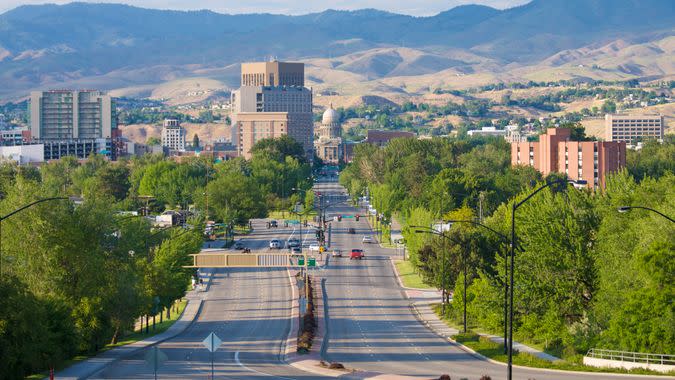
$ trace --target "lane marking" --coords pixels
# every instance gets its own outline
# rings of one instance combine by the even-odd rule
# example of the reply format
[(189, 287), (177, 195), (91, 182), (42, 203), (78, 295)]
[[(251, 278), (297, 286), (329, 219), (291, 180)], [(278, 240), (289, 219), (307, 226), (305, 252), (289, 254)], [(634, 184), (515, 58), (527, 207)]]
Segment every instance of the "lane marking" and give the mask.
[(241, 367), (251, 372), (270, 377), (272, 377), (280, 379), (291, 380), (296, 380), (294, 379), (270, 374), (258, 371), (254, 369), (252, 369), (244, 365), (239, 359), (239, 351), (237, 351), (234, 356), (235, 362)]

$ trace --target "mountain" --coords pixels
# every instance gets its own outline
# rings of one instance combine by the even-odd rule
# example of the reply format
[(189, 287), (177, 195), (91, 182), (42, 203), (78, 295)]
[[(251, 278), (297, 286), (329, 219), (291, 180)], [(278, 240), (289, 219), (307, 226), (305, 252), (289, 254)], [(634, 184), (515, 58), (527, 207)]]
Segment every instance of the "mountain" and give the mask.
[[(229, 15), (206, 11), (174, 11), (147, 9), (115, 4), (73, 3), (65, 5), (44, 5), (22, 6), (0, 15), (0, 97), (19, 96), (34, 88), (95, 85), (103, 89), (144, 86), (211, 72), (229, 85), (238, 62), (273, 57), (290, 60), (327, 59), (332, 69), (370, 79), (431, 74), (444, 70), (461, 75), (479, 71), (482, 63), (498, 70), (510, 67), (531, 65), (563, 51), (570, 51), (595, 44), (601, 46), (620, 39), (629, 45), (649, 42), (675, 34), (675, 9), (672, 0), (534, 0), (526, 5), (504, 10), (476, 5), (459, 6), (431, 17), (416, 17), (368, 9), (353, 11), (327, 11), (298, 16), (263, 14)], [(348, 57), (339, 63), (335, 57)]]

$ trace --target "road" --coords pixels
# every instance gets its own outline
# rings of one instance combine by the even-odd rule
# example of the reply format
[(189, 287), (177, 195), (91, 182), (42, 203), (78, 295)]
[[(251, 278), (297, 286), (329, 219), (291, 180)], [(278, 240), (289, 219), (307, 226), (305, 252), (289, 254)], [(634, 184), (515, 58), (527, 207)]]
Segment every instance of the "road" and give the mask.
[[(188, 329), (174, 338), (160, 344), (158, 348), (168, 356), (168, 361), (161, 366), (158, 374), (159, 378), (187, 379), (210, 378), (211, 355), (201, 343), (212, 331), (223, 340), (223, 344), (214, 355), (215, 379), (316, 379), (320, 377), (300, 371), (283, 362), (282, 348), (288, 334), (290, 325), (291, 288), (287, 270), (271, 268), (239, 269), (229, 268), (217, 270), (197, 319)], [(138, 379), (153, 378), (153, 374), (144, 362), (145, 350), (135, 355), (120, 361), (97, 374), (92, 378)], [(245, 239), (246, 245), (253, 249), (264, 248), (272, 237), (285, 238), (292, 232), (290, 228), (266, 229), (264, 221), (255, 221), (253, 233)]]
[[(407, 300), (396, 279), (389, 257), (394, 250), (381, 249), (378, 244), (362, 244), (361, 239), (372, 232), (364, 217), (358, 223), (354, 219), (343, 218), (341, 222), (332, 222), (332, 247), (347, 250), (354, 248), (364, 248), (367, 258), (362, 261), (345, 258), (331, 258), (325, 271), (328, 312), (328, 325), (326, 359), (364, 370), (403, 375), (436, 377), (447, 373), (453, 378), (478, 379), (485, 374), (494, 379), (506, 379), (506, 366), (481, 360), (434, 334), (420, 323), (412, 313)], [(560, 380), (573, 378), (610, 379), (617, 380), (617, 376), (605, 374), (578, 373), (514, 368), (514, 379)], [(318, 183), (315, 188), (323, 194), (343, 193), (343, 189), (335, 183)], [(352, 215), (358, 212), (355, 208), (343, 204), (328, 208), (328, 215), (343, 214)], [(357, 234), (347, 234), (348, 228), (355, 228)], [(646, 377), (620, 375), (622, 379)], [(664, 379), (655, 375), (654, 379)]]

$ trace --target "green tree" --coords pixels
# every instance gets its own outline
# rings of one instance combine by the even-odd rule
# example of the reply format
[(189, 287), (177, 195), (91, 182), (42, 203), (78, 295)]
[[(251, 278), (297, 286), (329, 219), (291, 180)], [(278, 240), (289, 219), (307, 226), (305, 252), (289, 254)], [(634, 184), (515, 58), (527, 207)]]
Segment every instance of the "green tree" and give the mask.
[(200, 147), (200, 140), (198, 134), (195, 133), (193, 137), (193, 144), (192, 142), (193, 147), (198, 148)]

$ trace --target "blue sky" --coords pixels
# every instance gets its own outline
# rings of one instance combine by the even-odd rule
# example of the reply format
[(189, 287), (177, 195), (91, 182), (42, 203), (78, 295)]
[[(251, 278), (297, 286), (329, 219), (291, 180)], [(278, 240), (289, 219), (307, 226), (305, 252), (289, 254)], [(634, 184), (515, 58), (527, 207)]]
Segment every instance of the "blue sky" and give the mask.
[[(191, 10), (196, 9), (208, 9), (222, 13), (260, 13), (299, 14), (322, 11), (326, 9), (352, 9), (373, 8), (411, 15), (422, 16), (433, 15), (458, 5), (475, 3), (487, 5), (501, 9), (521, 5), (531, 0), (341, 0), (337, 1), (319, 0), (120, 0), (98, 1), (81, 0), (79, 1), (96, 2), (123, 3), (142, 7), (164, 9)], [(20, 5), (31, 4), (54, 3), (63, 4), (71, 1), (54, 0), (50, 1), (40, 0), (0, 0), (0, 14)]]

